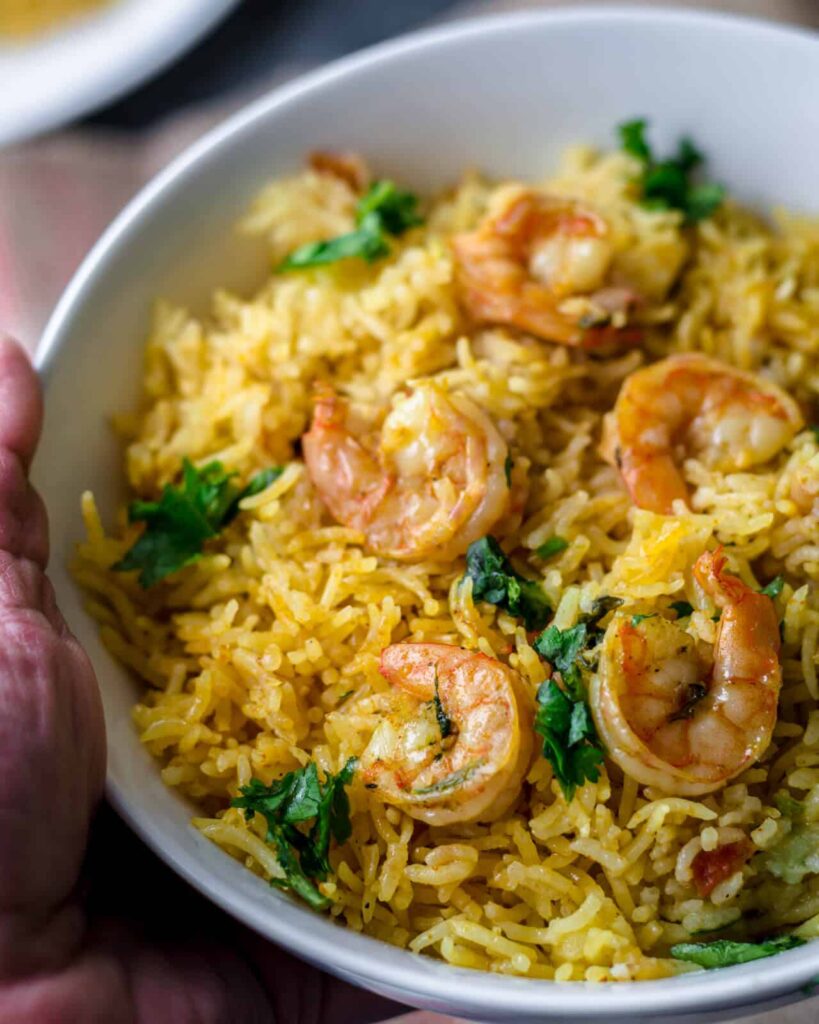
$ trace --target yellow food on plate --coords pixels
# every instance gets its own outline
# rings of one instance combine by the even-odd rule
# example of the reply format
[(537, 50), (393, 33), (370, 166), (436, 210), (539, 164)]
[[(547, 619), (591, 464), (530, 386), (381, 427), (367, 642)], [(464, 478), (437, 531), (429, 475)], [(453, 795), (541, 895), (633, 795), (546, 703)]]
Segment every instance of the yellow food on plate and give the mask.
[(195, 827), (251, 871), (357, 931), (458, 966), (542, 979), (606, 981), (647, 979), (754, 960), (800, 944), (819, 932), (819, 428), (819, 223), (778, 213), (766, 220), (703, 175), (702, 157), (687, 139), (666, 159), (652, 153), (644, 121), (621, 125), (618, 149), (567, 151), (555, 175), (541, 182), (488, 181), (473, 173), (442, 195), (419, 198), (351, 153), (315, 153), (305, 169), (265, 187), (241, 225), (269, 242), (271, 273), (253, 296), (218, 292), (202, 315), (160, 301), (147, 342), (142, 404), (117, 418), (131, 503), (104, 525), (90, 493), (82, 498), (87, 534), (72, 566), (108, 649), (142, 681), (134, 724), (166, 782), (190, 800)]
[(76, 16), (102, 6), (110, 0), (0, 0), (0, 36), (26, 36), (43, 32)]

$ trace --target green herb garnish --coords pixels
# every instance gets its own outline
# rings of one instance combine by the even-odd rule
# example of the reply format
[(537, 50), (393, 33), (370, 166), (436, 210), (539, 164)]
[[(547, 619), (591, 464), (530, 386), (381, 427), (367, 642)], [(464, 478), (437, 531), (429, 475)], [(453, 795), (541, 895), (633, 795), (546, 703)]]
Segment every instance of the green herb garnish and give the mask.
[(670, 954), (675, 959), (690, 962), (709, 969), (719, 968), (748, 962), (774, 955), (778, 953), (805, 944), (803, 940), (791, 934), (755, 943), (726, 940), (718, 940), (708, 943), (681, 943), (671, 947)]
[(678, 618), (683, 618), (691, 616), (694, 610), (694, 608), (689, 602), (682, 600), (670, 603), (670, 608), (674, 610)]
[(685, 699), (679, 710), (670, 716), (668, 720), (672, 722), (690, 719), (692, 717), (697, 706), (708, 694), (708, 687), (703, 683), (698, 682), (688, 685)]
[(567, 803), (571, 801), (577, 787), (587, 780), (597, 781), (604, 756), (588, 707), (584, 699), (574, 699), (561, 689), (551, 678), (540, 685), (537, 696), (538, 705), (534, 727), (543, 740), (543, 755), (550, 763)]
[[(280, 879), (271, 879), (271, 885), (292, 890), (315, 909), (324, 909), (331, 903), (318, 889), (315, 882), (325, 880), (331, 872), (328, 856), (331, 838), (338, 843), (346, 842), (351, 834), (349, 802), (345, 788), (352, 781), (357, 761), (351, 757), (337, 775), (328, 774), (322, 783), (314, 763), (292, 772), (267, 787), (256, 778), (240, 790), (242, 795), (231, 802), (231, 806), (243, 809), (247, 821), (259, 812), (267, 822), (266, 841), (275, 847), (278, 861), (285, 875)], [(311, 820), (312, 824), (307, 831), (304, 826)]]
[(618, 130), (622, 148), (642, 163), (643, 168), (639, 183), (641, 189), (643, 205), (653, 209), (675, 209), (683, 212), (686, 223), (692, 224), (711, 216), (725, 199), (725, 187), (714, 183), (695, 184), (691, 179), (693, 171), (702, 164), (704, 158), (689, 139), (684, 138), (680, 141), (676, 156), (661, 161), (656, 159), (646, 138), (647, 121), (639, 119), (619, 125)]
[(513, 461), (511, 457), (507, 455), (504, 464), (504, 471), (508, 489), (511, 488), (512, 478)]
[(657, 617), (657, 613), (644, 613), (642, 614), (638, 613), (631, 616), (631, 623), (632, 627), (635, 627), (645, 620)]
[(581, 622), (570, 628), (562, 631), (552, 624), (536, 638), (533, 644), (534, 649), (559, 672), (568, 688), (573, 691), (573, 696), (579, 697), (580, 693), (576, 688), (577, 683), (581, 682), (580, 671), (576, 663), (578, 656), (586, 648), (588, 639), (588, 627), (585, 622)]
[(798, 822), (803, 819), (804, 811), (804, 805), (800, 802), (794, 799), (785, 793), (780, 793), (775, 796), (773, 803), (775, 807), (779, 810), (781, 814), (793, 820)]
[(569, 542), (565, 539), (559, 536), (553, 536), (535, 549), (536, 553), (541, 559), (546, 560), (556, 555), (561, 553), (569, 547)]
[(412, 792), (417, 795), (427, 795), (441, 792), (445, 792), (458, 786), (469, 779), (474, 773), (479, 768), (486, 762), (482, 759), (470, 763), (441, 780), (428, 786), (415, 789)]
[(819, 443), (819, 424), (810, 425), (808, 429), (812, 432), (817, 443)]
[(800, 823), (798, 819), (802, 817), (801, 810), (796, 817), (796, 822), (791, 831), (766, 852), (763, 859), (765, 866), (770, 873), (790, 885), (800, 884), (806, 876), (819, 874), (819, 825)]
[[(571, 801), (577, 787), (587, 779), (595, 782), (599, 777), (599, 767), (604, 757), (586, 701), (582, 673), (578, 660), (587, 646), (592, 635), (585, 620), (564, 631), (550, 625), (534, 642), (534, 649), (560, 673), (565, 689), (561, 689), (552, 678), (541, 684), (537, 695), (538, 705), (534, 729), (543, 737), (543, 754), (549, 761), (567, 802)], [(605, 607), (601, 614), (606, 614), (610, 607)]]
[(538, 583), (522, 576), (515, 571), (497, 541), (490, 535), (470, 544), (466, 557), (466, 574), (473, 582), (473, 598), (477, 601), (487, 601), (523, 619), (527, 629), (539, 629), (544, 625), (551, 612), (551, 606)]
[(783, 589), (784, 585), (784, 579), (782, 576), (778, 576), (773, 579), (765, 586), (761, 588), (759, 592), (773, 599), (779, 596)]
[(236, 474), (226, 472), (220, 462), (214, 461), (197, 470), (188, 459), (183, 459), (182, 485), (165, 485), (159, 501), (134, 501), (129, 507), (129, 522), (145, 522), (145, 530), (121, 560), (111, 567), (116, 571), (139, 571), (139, 584), (146, 589), (199, 558), (207, 540), (216, 536), (238, 513), (241, 499), (261, 492), (284, 471), (280, 468), (270, 468), (254, 476), (244, 489), (237, 488), (232, 482)]
[(434, 686), (434, 693), (433, 704), (437, 721), (443, 741), (452, 733), (452, 721), (446, 713), (441, 702), (439, 692), (439, 683), (436, 671)]
[(388, 255), (392, 249), (387, 238), (399, 236), (411, 227), (424, 223), (417, 211), (418, 198), (413, 194), (399, 189), (391, 180), (379, 180), (372, 183), (356, 207), (356, 229), (332, 239), (308, 243), (299, 247), (287, 256), (278, 269), (282, 271), (308, 268), (332, 263), (349, 258), (360, 258), (369, 263)]

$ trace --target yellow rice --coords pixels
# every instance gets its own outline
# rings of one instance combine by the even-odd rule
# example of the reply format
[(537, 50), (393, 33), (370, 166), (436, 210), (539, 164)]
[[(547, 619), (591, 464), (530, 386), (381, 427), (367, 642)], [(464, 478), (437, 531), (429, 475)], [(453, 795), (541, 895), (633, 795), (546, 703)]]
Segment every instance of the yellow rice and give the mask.
[[(724, 475), (691, 458), (684, 464), (693, 510), (670, 518), (633, 509), (616, 473), (596, 453), (601, 421), (625, 376), (647, 359), (694, 348), (769, 376), (809, 407), (819, 394), (819, 224), (779, 215), (770, 224), (730, 203), (695, 229), (682, 231), (677, 214), (647, 211), (636, 203), (631, 158), (574, 149), (548, 188), (592, 201), (613, 225), (621, 264), (651, 299), (641, 315), (649, 329), (642, 349), (604, 359), (531, 339), (512, 330), (476, 327), (459, 311), (447, 236), (477, 223), (491, 187), (475, 175), (427, 208), (427, 225), (408, 232), (385, 261), (275, 275), (250, 298), (218, 291), (204, 317), (163, 302), (158, 306), (146, 348), (143, 406), (115, 424), (126, 440), (125, 469), (133, 494), (150, 498), (177, 475), (183, 455), (198, 463), (218, 459), (245, 478), (270, 464), (288, 465), (283, 476), (254, 498), (200, 561), (146, 593), (131, 577), (108, 569), (136, 539), (123, 511), (110, 534), (102, 526), (91, 494), (82, 497), (88, 539), (79, 546), (75, 569), (108, 648), (144, 681), (146, 692), (133, 714), (141, 739), (158, 760), (163, 778), (198, 806), (196, 825), (211, 839), (265, 878), (282, 873), (261, 829), (227, 804), (254, 775), (267, 783), (311, 759), (333, 772), (365, 748), (390, 688), (377, 670), (381, 648), (400, 639), (437, 640), (482, 650), (517, 668), (533, 694), (547, 673), (519, 621), (491, 606), (473, 604), (470, 586), (456, 587), (465, 563), (394, 563), (369, 554), (359, 533), (335, 523), (322, 506), (292, 445), (309, 424), (313, 381), (325, 376), (359, 402), (384, 402), (408, 380), (429, 377), (471, 396), (505, 427), (514, 455), (528, 460), (531, 491), (525, 521), (505, 546), (551, 598), (559, 627), (568, 628), (596, 594), (615, 594), (640, 611), (662, 594), (696, 603), (689, 569), (699, 554), (719, 541), (728, 546), (732, 569), (756, 586), (783, 572), (784, 683), (774, 740), (764, 759), (719, 791), (700, 799), (670, 798), (625, 778), (612, 765), (566, 804), (546, 759), (535, 758), (519, 801), (499, 822), (428, 828), (353, 783), (353, 838), (332, 852), (334, 875), (321, 889), (333, 900), (331, 915), (355, 930), (465, 967), (557, 980), (625, 980), (663, 977), (683, 968), (666, 955), (670, 944), (716, 928), (739, 938), (799, 924), (819, 913), (819, 875), (787, 886), (755, 858), (703, 899), (691, 885), (692, 857), (741, 836), (768, 850), (792, 827), (774, 800), (783, 794), (803, 803), (807, 822), (819, 820), (819, 683), (817, 679), (819, 524), (790, 499), (790, 481), (799, 467), (819, 468), (817, 437), (805, 430), (771, 464)], [(275, 261), (302, 242), (337, 234), (352, 226), (354, 196), (344, 183), (308, 171), (264, 190), (242, 228), (268, 237)], [(571, 543), (545, 566), (529, 553), (554, 534)], [(712, 643), (716, 624), (696, 611), (689, 629)], [(683, 277), (668, 299), (663, 295), (684, 259)]]
[(25, 36), (43, 31), (59, 23), (104, 4), (109, 0), (0, 0), (0, 36)]

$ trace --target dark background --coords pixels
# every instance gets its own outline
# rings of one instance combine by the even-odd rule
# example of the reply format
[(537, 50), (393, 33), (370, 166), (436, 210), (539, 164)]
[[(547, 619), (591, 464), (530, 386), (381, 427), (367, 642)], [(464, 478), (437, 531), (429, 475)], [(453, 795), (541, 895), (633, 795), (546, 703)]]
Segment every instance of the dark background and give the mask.
[(252, 88), (255, 82), (271, 78), (279, 67), (293, 64), (316, 65), (420, 26), (454, 6), (454, 0), (243, 0), (235, 11), (207, 38), (172, 67), (135, 92), (89, 118), (86, 123), (126, 129), (142, 129), (192, 103), (211, 100), (235, 88)]

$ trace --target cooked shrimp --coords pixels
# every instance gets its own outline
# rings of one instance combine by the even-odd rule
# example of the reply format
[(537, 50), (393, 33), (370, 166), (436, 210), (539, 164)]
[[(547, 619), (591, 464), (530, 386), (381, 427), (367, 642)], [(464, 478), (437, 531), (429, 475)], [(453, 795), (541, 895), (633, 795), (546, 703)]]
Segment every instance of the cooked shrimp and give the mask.
[(370, 173), (366, 163), (360, 155), (350, 152), (324, 151), (316, 151), (310, 154), (309, 161), (310, 167), (317, 172), (331, 175), (345, 182), (355, 192), (364, 192), (370, 180)]
[(696, 796), (716, 790), (756, 761), (768, 747), (776, 720), (781, 678), (779, 625), (772, 600), (725, 571), (725, 556), (719, 550), (701, 555), (694, 566), (695, 579), (721, 610), (710, 672), (701, 660), (693, 637), (671, 621), (658, 617), (647, 618), (637, 624), (621, 612), (613, 619), (605, 635), (598, 671), (590, 687), (590, 704), (597, 728), (610, 756), (631, 778), (673, 795)]
[(409, 395), (399, 398), (383, 423), (380, 436), (368, 434), (342, 399), (329, 389), (319, 393), (311, 429), (303, 436), (303, 451), (309, 474), (324, 503), (339, 522), (365, 533), (369, 547), (378, 554), (404, 560), (431, 558), (450, 559), (465, 552), (470, 543), (488, 533), (510, 508), (510, 488), (505, 471), (508, 448), (489, 417), (467, 397), (447, 393), (431, 383), (417, 385)]
[(546, 340), (589, 349), (616, 341), (632, 342), (640, 339), (632, 332), (623, 331), (626, 313), (637, 297), (626, 288), (604, 287), (614, 255), (608, 225), (600, 216), (572, 201), (513, 186), (497, 193), (495, 209), (476, 230), (453, 238), (457, 278), (467, 311), (477, 320), (509, 325), (528, 331)]
[(532, 756), (532, 709), (521, 680), (511, 668), (485, 655), (442, 643), (398, 643), (382, 651), (380, 670), (398, 692), (393, 709), (377, 728), (360, 760), (360, 774), (367, 788), (376, 789), (383, 800), (400, 807), (413, 817), (435, 826), (479, 820), (490, 821), (502, 815), (517, 799)]
[(674, 500), (688, 501), (688, 491), (678, 465), (685, 451), (690, 449), (714, 469), (739, 470), (767, 461), (789, 442), (803, 423), (797, 402), (777, 386), (752, 373), (742, 371), (699, 353), (676, 354), (631, 374), (623, 384), (613, 411), (605, 417), (601, 455), (618, 468), (635, 505), (662, 514), (671, 513)]

